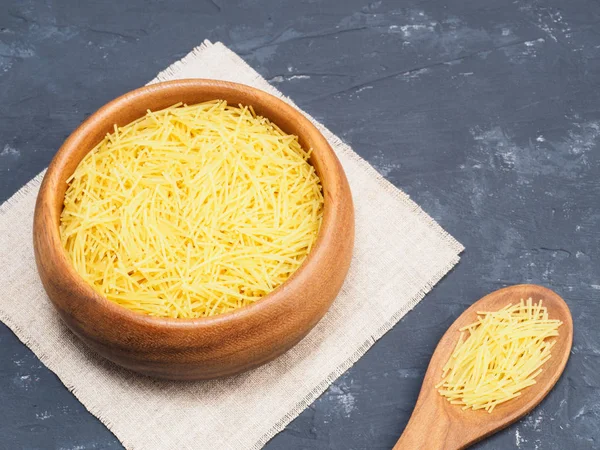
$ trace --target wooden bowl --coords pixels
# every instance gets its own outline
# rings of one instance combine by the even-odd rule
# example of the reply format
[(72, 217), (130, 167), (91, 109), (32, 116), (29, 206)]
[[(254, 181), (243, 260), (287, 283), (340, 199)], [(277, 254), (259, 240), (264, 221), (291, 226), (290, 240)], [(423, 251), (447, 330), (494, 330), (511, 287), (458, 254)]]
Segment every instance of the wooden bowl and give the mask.
[[(214, 80), (192, 79), (155, 84), (132, 91), (103, 106), (74, 131), (62, 146), (49, 166), (37, 198), (34, 221), (34, 244), (37, 267), (45, 290), (67, 326), (94, 351), (121, 366), (151, 376), (173, 379), (205, 379), (230, 375), (258, 366), (280, 355), (300, 341), (324, 315), (340, 290), (350, 264), (354, 238), (354, 210), (349, 185), (339, 161), (324, 137), (309, 120), (288, 104), (267, 93), (244, 85)], [(313, 150), (310, 160), (322, 182), (324, 198), (324, 214), (320, 232), (314, 247), (300, 268), (281, 286), (254, 304), (217, 316), (194, 319), (157, 318), (134, 312), (104, 298), (82, 279), (71, 265), (60, 240), (59, 223), (68, 179), (84, 156), (112, 130), (114, 125), (123, 126), (144, 115), (148, 109), (157, 110), (182, 102), (192, 104), (221, 98), (232, 104), (252, 105), (257, 114), (267, 117), (288, 133), (297, 135), (302, 146)]]

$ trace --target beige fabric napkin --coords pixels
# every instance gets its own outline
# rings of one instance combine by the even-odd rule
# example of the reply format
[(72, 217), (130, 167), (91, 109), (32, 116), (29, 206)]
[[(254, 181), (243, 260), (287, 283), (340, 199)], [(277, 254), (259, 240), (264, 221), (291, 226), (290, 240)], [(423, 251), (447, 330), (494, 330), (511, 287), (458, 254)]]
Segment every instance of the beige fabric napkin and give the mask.
[[(0, 318), (51, 369), (88, 409), (106, 425), (128, 449), (160, 450), (209, 449), (259, 449), (314, 400), (340, 375), (350, 367), (387, 331), (417, 303), (458, 261), (462, 246), (441, 228), (406, 195), (384, 179), (349, 147), (320, 124), (316, 123), (336, 152), (347, 174), (355, 201), (356, 217), (356, 240), (353, 260), (345, 284), (328, 314), (302, 342), (277, 360), (250, 372), (226, 379), (203, 382), (166, 382), (143, 377), (121, 369), (89, 352), (60, 322), (44, 292), (36, 271), (32, 247), (32, 218), (35, 201), (42, 174), (36, 177), (0, 207)], [(248, 84), (282, 97), (280, 93), (236, 55), (220, 43), (205, 42), (188, 55), (159, 74), (153, 82), (181, 78), (202, 77), (228, 80)]]

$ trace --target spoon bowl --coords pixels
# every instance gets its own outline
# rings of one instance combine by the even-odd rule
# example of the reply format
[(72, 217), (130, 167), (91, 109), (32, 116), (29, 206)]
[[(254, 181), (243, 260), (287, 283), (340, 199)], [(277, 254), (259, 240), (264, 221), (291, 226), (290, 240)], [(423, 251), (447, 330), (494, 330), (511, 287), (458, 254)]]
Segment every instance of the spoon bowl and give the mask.
[[(534, 409), (544, 398), (554, 386), (565, 368), (571, 350), (573, 334), (573, 322), (568, 306), (560, 296), (551, 290), (538, 285), (524, 284), (501, 289), (487, 295), (468, 308), (450, 327), (440, 341), (433, 355), (424, 379), (416, 405), (403, 434), (395, 446), (393, 450), (452, 450), (463, 449), (508, 426)], [(522, 390), (520, 396), (496, 406), (492, 413), (481, 410), (463, 410), (461, 406), (452, 404), (439, 394), (435, 386), (441, 379), (443, 368), (455, 348), (460, 335), (459, 329), (476, 321), (478, 311), (497, 311), (510, 303), (515, 304), (518, 300), (532, 298), (535, 303), (541, 300), (548, 311), (549, 318), (562, 321), (550, 358), (542, 367), (542, 371), (535, 379), (537, 383)]]

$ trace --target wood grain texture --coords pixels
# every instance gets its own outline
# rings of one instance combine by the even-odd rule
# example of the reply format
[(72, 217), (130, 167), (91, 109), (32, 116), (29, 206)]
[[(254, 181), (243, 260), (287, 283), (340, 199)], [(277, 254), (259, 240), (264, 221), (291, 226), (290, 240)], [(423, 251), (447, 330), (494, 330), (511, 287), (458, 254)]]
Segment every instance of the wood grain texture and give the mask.
[[(476, 302), (470, 307), (454, 322), (441, 339), (434, 353), (424, 379), (420, 394), (412, 415), (394, 450), (453, 450), (462, 449), (508, 426), (534, 409), (556, 384), (565, 367), (570, 354), (573, 336), (573, 323), (569, 308), (562, 298), (552, 291), (541, 286), (529, 284), (524, 284), (504, 288), (491, 293)], [(481, 410), (464, 410), (459, 406), (451, 404), (439, 394), (435, 386), (441, 380), (442, 370), (456, 346), (460, 333), (460, 328), (476, 321), (478, 311), (496, 311), (507, 305), (530, 297), (535, 301), (543, 300), (551, 319), (558, 319), (562, 321), (556, 345), (552, 348), (551, 357), (542, 367), (543, 371), (536, 379), (536, 384), (523, 390), (521, 396), (496, 407), (492, 413)]]
[[(350, 264), (354, 238), (354, 211), (349, 185), (339, 161), (323, 136), (303, 115), (286, 103), (262, 91), (243, 85), (220, 81), (195, 79), (174, 81), (152, 85), (128, 93), (105, 105), (84, 122), (65, 142), (50, 164), (38, 195), (34, 219), (34, 244), (37, 267), (44, 287), (63, 320), (71, 330), (96, 352), (121, 366), (151, 376), (174, 379), (206, 379), (234, 374), (262, 364), (280, 355), (301, 340), (325, 314), (340, 289)], [(280, 287), (254, 304), (226, 314), (201, 319), (178, 319), (156, 318), (136, 313), (107, 300), (93, 290), (75, 271), (69, 262), (60, 241), (59, 221), (68, 179), (82, 159), (115, 125), (122, 126), (145, 114), (147, 109), (157, 110), (181, 102), (192, 104), (214, 99), (225, 99), (231, 104), (252, 105), (257, 113), (270, 119), (288, 133), (298, 135), (301, 146), (314, 149), (310, 160), (322, 182), (324, 198), (324, 217), (316, 244), (302, 266)]]

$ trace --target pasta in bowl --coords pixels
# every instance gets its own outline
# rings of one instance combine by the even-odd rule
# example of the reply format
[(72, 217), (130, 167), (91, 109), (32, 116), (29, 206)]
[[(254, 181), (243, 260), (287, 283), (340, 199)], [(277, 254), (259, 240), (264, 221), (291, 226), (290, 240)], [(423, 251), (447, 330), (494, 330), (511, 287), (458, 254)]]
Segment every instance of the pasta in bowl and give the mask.
[(122, 366), (152, 376), (179, 379), (200, 379), (234, 374), (271, 360), (296, 344), (321, 319), (337, 295), (349, 267), (353, 247), (354, 225), (352, 198), (343, 169), (324, 137), (301, 113), (283, 101), (249, 86), (213, 80), (181, 80), (148, 86), (122, 96), (97, 111), (70, 136), (52, 161), (39, 192), (34, 221), (34, 245), (38, 270), (47, 293), (66, 325), (96, 352)]

